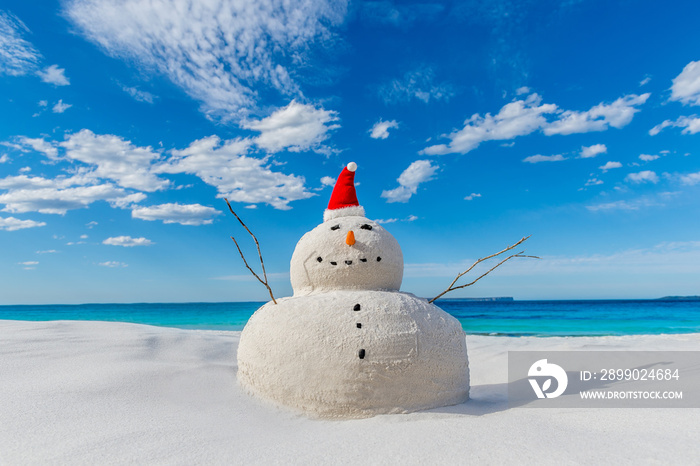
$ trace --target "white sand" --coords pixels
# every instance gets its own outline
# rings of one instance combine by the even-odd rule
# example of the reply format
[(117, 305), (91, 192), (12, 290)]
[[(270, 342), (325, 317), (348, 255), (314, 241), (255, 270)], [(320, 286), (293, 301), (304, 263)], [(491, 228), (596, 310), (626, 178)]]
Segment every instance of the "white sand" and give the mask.
[(241, 391), (236, 382), (238, 332), (180, 330), (119, 323), (83, 322), (28, 322), (0, 321), (0, 464), (451, 464), (571, 464), (578, 463), (635, 464), (697, 464), (700, 459), (700, 409), (508, 409), (506, 397), (507, 350), (594, 350), (613, 349), (658, 350), (700, 350), (700, 334), (665, 336), (546, 338), (468, 337), (472, 384), (471, 400), (461, 405), (406, 415), (385, 415), (361, 420), (335, 421), (314, 420), (256, 401)]

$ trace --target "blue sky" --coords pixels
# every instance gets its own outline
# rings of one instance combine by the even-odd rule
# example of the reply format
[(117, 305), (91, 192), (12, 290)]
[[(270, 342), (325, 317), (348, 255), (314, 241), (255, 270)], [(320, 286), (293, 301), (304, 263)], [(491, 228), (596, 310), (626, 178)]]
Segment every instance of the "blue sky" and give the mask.
[(529, 234), (526, 251), (543, 259), (512, 261), (478, 284), (451, 296), (513, 296), (517, 299), (634, 298), (700, 294), (700, 116), (700, 36), (693, 34), (700, 9), (698, 2), (604, 1), (329, 2), (317, 1), (74, 0), (33, 2), (4, 0), (0, 16), (0, 303), (144, 302), (266, 300), (266, 290), (247, 273), (228, 235), (236, 235), (254, 260), (254, 245), (226, 209), (225, 196), (259, 238), (275, 295), (290, 295), (288, 263), (298, 238), (321, 222), (335, 177), (349, 160), (357, 162), (358, 197), (369, 217), (383, 222), (402, 245), (406, 266), (402, 290), (431, 298), (446, 288), (453, 276), (479, 257), (495, 252)]

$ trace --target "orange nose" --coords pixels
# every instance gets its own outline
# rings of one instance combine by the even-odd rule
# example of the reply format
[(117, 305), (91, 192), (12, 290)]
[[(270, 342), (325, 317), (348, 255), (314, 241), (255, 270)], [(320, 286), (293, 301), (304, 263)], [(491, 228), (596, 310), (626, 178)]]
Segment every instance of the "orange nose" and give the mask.
[(350, 247), (351, 246), (355, 244), (355, 240), (354, 233), (351, 229), (350, 231), (348, 231), (346, 238), (346, 245), (347, 243)]

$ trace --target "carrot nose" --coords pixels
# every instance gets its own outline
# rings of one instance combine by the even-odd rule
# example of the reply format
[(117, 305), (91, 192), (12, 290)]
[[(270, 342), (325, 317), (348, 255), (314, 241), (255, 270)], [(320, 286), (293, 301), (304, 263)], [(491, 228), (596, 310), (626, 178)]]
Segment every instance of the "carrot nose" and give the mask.
[(355, 240), (354, 233), (351, 229), (350, 231), (348, 231), (346, 238), (346, 245), (347, 243), (350, 247), (351, 246), (355, 244)]

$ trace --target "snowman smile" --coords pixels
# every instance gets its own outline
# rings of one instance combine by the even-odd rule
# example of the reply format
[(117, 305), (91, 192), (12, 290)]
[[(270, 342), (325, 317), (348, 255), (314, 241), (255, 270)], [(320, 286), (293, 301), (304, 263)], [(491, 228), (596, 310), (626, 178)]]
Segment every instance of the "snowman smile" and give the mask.
[[(343, 260), (344, 264), (348, 265), (348, 266), (353, 264), (353, 260)], [(329, 263), (333, 266), (337, 266), (339, 262), (335, 261), (330, 261)], [(367, 263), (367, 258), (360, 258), (359, 261), (363, 263)], [(319, 256), (316, 260), (317, 260), (318, 263), (323, 262), (323, 258)], [(377, 256), (377, 262), (381, 262), (381, 257)]]
[[(353, 260), (344, 260), (344, 264), (348, 265), (348, 266), (353, 264)], [(338, 263), (339, 262), (335, 261), (331, 261), (330, 264), (337, 267)], [(367, 262), (367, 259), (365, 258), (361, 258), (360, 261), (363, 262)], [(321, 262), (320, 260), (319, 262)]]

